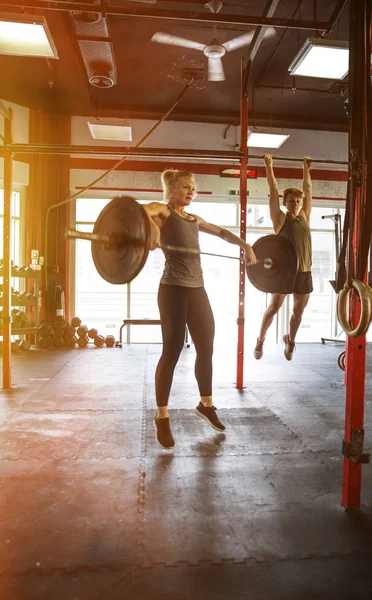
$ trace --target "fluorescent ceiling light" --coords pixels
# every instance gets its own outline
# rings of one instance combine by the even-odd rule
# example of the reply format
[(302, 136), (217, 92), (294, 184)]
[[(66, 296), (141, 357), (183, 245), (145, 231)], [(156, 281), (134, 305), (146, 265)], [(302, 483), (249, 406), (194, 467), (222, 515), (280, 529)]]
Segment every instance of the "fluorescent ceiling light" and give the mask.
[(117, 141), (132, 141), (132, 129), (130, 126), (116, 125), (109, 125), (98, 123), (94, 123), (88, 122), (88, 126), (91, 134), (94, 139)]
[(343, 41), (312, 39), (308, 38), (289, 67), (290, 74), (294, 76), (302, 76), (342, 80), (349, 71), (349, 56), (348, 43)]
[(263, 133), (253, 132), (249, 132), (248, 137), (248, 144), (250, 147), (271, 148), (279, 148), (289, 137), (289, 135), (281, 134)]
[(31, 15), (0, 13), (0, 54), (19, 56), (25, 56), (47, 58), (58, 58), (58, 53), (54, 43), (46, 21), (44, 17)]

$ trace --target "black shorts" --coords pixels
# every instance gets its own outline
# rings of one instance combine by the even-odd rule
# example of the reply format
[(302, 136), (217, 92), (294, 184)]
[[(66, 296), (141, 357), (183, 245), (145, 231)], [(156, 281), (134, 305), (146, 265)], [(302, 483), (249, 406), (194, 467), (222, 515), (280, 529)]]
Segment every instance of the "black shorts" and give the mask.
[(310, 294), (313, 290), (313, 286), (311, 270), (306, 272), (298, 272), (296, 277), (290, 286), (286, 289), (278, 293), (285, 294)]

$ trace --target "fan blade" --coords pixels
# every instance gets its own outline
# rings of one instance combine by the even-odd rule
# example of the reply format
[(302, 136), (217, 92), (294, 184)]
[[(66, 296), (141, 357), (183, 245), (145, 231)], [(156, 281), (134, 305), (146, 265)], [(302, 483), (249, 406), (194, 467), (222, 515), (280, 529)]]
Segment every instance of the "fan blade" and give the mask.
[(178, 46), (198, 50), (203, 51), (205, 45), (194, 41), (164, 33), (160, 32), (156, 32), (152, 37), (151, 41), (164, 44)]
[[(226, 42), (222, 44), (227, 51), (232, 51), (244, 46), (249, 45), (254, 35), (254, 30), (249, 32), (241, 35)], [(263, 38), (273, 37), (276, 33), (275, 29), (271, 27), (266, 27)]]
[(225, 80), (225, 76), (221, 58), (209, 58), (208, 61), (208, 80), (211, 81), (223, 81)]

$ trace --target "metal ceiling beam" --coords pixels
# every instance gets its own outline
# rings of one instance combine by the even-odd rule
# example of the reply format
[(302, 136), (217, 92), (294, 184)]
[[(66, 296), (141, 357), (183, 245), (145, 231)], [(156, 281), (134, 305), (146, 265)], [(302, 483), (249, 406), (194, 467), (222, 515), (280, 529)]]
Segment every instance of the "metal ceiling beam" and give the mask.
[(346, 4), (347, 4), (348, 0), (338, 0), (337, 4), (336, 4), (329, 20), (329, 32), (332, 31), (340, 15), (342, 10)]
[[(255, 88), (256, 88), (267, 72), (279, 50), (283, 42), (287, 32), (286, 29), (280, 36), (275, 48), (269, 60), (261, 73), (258, 78), (257, 81), (253, 87), (252, 94)], [(300, 9), (303, 1), (303, 0), (300, 0), (299, 4), (296, 8), (291, 17), (293, 20)]]
[(238, 151), (225, 151), (207, 150), (185, 149), (159, 148), (136, 148), (86, 145), (80, 145), (30, 144), (12, 143), (14, 144), (4, 145), (0, 150), (8, 150), (15, 154), (46, 154), (69, 155), (100, 155), (123, 156), (127, 155), (131, 158), (138, 157), (156, 158), (160, 157), (169, 158), (184, 158), (218, 160), (241, 160), (242, 153)]
[[(264, 37), (265, 31), (262, 27), (261, 29), (256, 30), (251, 43), (247, 54), (244, 61), (253, 61), (257, 53), (262, 41)], [(266, 4), (263, 13), (265, 19), (272, 18), (280, 0), (270, 0)]]
[(340, 95), (340, 90), (334, 91), (327, 89), (313, 88), (301, 87), (297, 86), (294, 88), (291, 86), (269, 85), (255, 85), (255, 90), (263, 89), (283, 91), (298, 92), (320, 93), (324, 95), (327, 94)]
[(126, 7), (98, 4), (91, 4), (75, 2), (55, 2), (39, 0), (1, 0), (0, 7), (16, 7), (24, 9), (32, 9), (87, 12), (95, 12), (110, 16), (118, 16), (159, 19), (164, 20), (175, 20), (241, 26), (255, 26), (283, 28), (298, 30), (317, 30), (326, 32), (330, 31), (330, 22), (318, 22), (306, 20), (296, 20), (280, 18), (273, 18), (258, 16), (245, 16), (233, 14), (211, 14), (189, 11), (165, 10), (149, 8)]
[(303, 130), (325, 131), (342, 132), (348, 132), (348, 125), (346, 115), (344, 124), (339, 121), (332, 121), (329, 119), (317, 120), (295, 115), (292, 118), (284, 117), (278, 114), (270, 115), (262, 113), (258, 114), (256, 113), (251, 121), (252, 125), (259, 127), (267, 127), (281, 129), (285, 128)]
[[(243, 93), (248, 96), (249, 79), (249, 75), (250, 71), (249, 65), (253, 63), (255, 57), (263, 40), (265, 32), (264, 28), (258, 27), (255, 31), (250, 45), (247, 54), (244, 59), (244, 64), (245, 66), (243, 74), (242, 87)], [(280, 0), (269, 0), (267, 1), (263, 11), (264, 18), (271, 18), (275, 11)]]

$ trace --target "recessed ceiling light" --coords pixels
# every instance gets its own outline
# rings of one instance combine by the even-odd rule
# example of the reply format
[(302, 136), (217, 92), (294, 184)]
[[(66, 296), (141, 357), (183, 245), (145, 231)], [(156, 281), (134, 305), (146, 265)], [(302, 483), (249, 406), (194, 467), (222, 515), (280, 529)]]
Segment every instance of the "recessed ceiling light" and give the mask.
[(248, 137), (248, 144), (250, 147), (271, 148), (279, 148), (289, 137), (289, 135), (281, 134), (263, 133), (253, 132), (249, 132)]
[(0, 54), (19, 56), (38, 57), (45, 58), (58, 59), (58, 54), (45, 18), (41, 16), (17, 14), (12, 14), (0, 13)]
[(290, 74), (294, 76), (302, 76), (342, 80), (349, 71), (349, 51), (347, 42), (336, 40), (328, 40), (312, 39), (308, 38), (289, 67)]
[(98, 123), (94, 123), (88, 122), (88, 126), (91, 134), (94, 139), (106, 140), (117, 141), (132, 141), (132, 129), (130, 126), (116, 125), (110, 125)]

